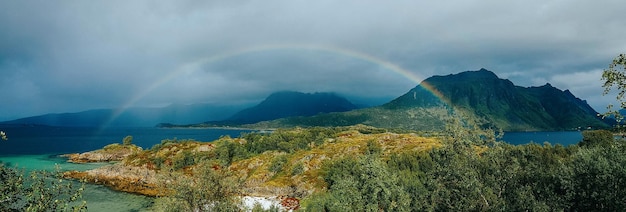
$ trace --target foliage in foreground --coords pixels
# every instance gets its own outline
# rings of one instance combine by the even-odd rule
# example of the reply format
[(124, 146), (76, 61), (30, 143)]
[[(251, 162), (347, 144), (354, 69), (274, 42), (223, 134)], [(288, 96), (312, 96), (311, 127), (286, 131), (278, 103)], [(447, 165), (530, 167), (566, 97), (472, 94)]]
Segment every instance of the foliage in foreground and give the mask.
[(612, 62), (607, 69), (603, 70), (602, 79), (604, 82), (603, 86), (604, 90), (603, 95), (608, 95), (614, 88), (617, 93), (616, 100), (619, 104), (619, 108), (615, 109), (613, 105), (609, 104), (607, 107), (608, 111), (604, 114), (604, 117), (613, 116), (617, 121), (617, 123), (621, 123), (624, 118), (622, 114), (620, 114), (620, 109), (626, 109), (626, 54), (619, 54)]
[[(87, 211), (86, 201), (82, 201), (82, 192), (85, 187), (74, 188), (74, 183), (62, 180), (58, 166), (56, 171), (52, 173), (45, 171), (33, 171), (25, 181), (23, 172), (12, 167), (8, 167), (0, 161), (0, 211)], [(5, 132), (0, 131), (0, 139), (4, 140), (8, 140)]]
[(162, 211), (238, 211), (238, 206), (236, 202), (236, 198), (239, 194), (238, 192), (241, 185), (241, 180), (230, 171), (210, 162), (205, 161), (196, 168), (192, 176), (180, 175), (176, 176), (174, 181), (164, 182), (175, 192), (170, 196), (158, 198), (156, 202), (155, 208)]
[(312, 211), (502, 211), (619, 211), (626, 207), (626, 142), (621, 140), (612, 140), (608, 142), (594, 139), (605, 137), (595, 135), (609, 132), (602, 131), (584, 134), (594, 134), (593, 139), (586, 137), (588, 143), (570, 147), (532, 144), (516, 146), (498, 142), (483, 149), (473, 145), (448, 145), (423, 153), (411, 152), (392, 155), (389, 160), (384, 161), (379, 157), (364, 157), (336, 160), (326, 166), (325, 179), (328, 184), (327, 192), (312, 196), (305, 209)]
[(82, 201), (82, 195), (83, 187), (76, 188), (74, 183), (63, 180), (58, 171), (52, 173), (44, 171), (36, 171), (31, 173), (26, 180), (22, 172), (0, 163), (0, 211), (87, 211), (86, 201)]

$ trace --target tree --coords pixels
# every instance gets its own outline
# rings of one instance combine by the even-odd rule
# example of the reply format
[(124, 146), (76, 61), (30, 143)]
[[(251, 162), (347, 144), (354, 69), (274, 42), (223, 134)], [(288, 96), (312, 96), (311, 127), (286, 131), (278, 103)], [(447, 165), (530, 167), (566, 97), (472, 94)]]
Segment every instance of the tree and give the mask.
[[(604, 90), (603, 95), (609, 94), (612, 89), (615, 88), (617, 92), (616, 100), (620, 105), (620, 109), (626, 109), (626, 54), (621, 54), (615, 58), (608, 68), (604, 70), (601, 78), (604, 82), (603, 86)], [(612, 104), (607, 105), (608, 112), (604, 113), (604, 117), (613, 115), (616, 119), (618, 125), (624, 117), (619, 114), (619, 109), (617, 110), (614, 109)]]
[(129, 136), (124, 137), (123, 141), (123, 145), (130, 145), (132, 144), (133, 136), (127, 135)]
[[(82, 201), (82, 192), (84, 189), (84, 184), (79, 188), (74, 188), (74, 183), (62, 180), (60, 169), (57, 165), (55, 172), (39, 171), (35, 171), (30, 174), (28, 179), (24, 179), (24, 173), (15, 168), (6, 166), (0, 160), (0, 211), (87, 211), (86, 201)], [(8, 140), (4, 131), (0, 131), (0, 139), (4, 140)]]
[(324, 165), (324, 178), (327, 184), (328, 192), (312, 198), (306, 209), (308, 211), (410, 211), (410, 202), (411, 200), (409, 194), (399, 184), (400, 178), (395, 172), (390, 172), (386, 164), (379, 155), (362, 155), (364, 156), (342, 158), (335, 160)]
[(76, 189), (74, 183), (63, 180), (58, 167), (56, 172), (38, 171), (32, 172), (27, 179), (24, 179), (22, 172), (14, 168), (6, 166), (0, 162), (0, 211), (87, 211), (86, 201), (82, 201), (82, 193), (84, 185)]
[(579, 146), (609, 146), (615, 142), (615, 140), (612, 132), (605, 130), (591, 130), (587, 131), (583, 131), (582, 134), (583, 138), (581, 142), (578, 143)]
[(167, 186), (174, 192), (170, 196), (158, 198), (155, 204), (155, 208), (159, 211), (240, 211), (236, 197), (240, 195), (239, 188), (243, 181), (226, 167), (222, 167), (215, 163), (207, 161), (203, 162), (194, 167), (192, 176), (180, 174)]

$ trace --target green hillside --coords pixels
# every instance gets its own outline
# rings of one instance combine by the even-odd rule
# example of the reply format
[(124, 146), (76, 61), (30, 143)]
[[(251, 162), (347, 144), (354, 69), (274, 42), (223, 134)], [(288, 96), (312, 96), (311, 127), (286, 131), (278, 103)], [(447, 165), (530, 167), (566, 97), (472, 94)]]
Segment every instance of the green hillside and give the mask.
[[(491, 125), (507, 131), (572, 130), (591, 127), (596, 128), (604, 128), (608, 126), (597, 117), (597, 112), (590, 107), (586, 102), (577, 98), (570, 92), (560, 90), (548, 84), (540, 87), (520, 87), (505, 79), (501, 79), (491, 71), (483, 69), (476, 71), (469, 71), (451, 75), (430, 77), (405, 94), (381, 106), (338, 113), (331, 113), (308, 117), (291, 117), (249, 125), (245, 126), (267, 128), (301, 126), (344, 126), (358, 124), (364, 124), (377, 127), (417, 130), (433, 130), (442, 129), (444, 124), (443, 120), (451, 110), (462, 110), (483, 118)], [(439, 97), (433, 93), (440, 93), (444, 98)]]

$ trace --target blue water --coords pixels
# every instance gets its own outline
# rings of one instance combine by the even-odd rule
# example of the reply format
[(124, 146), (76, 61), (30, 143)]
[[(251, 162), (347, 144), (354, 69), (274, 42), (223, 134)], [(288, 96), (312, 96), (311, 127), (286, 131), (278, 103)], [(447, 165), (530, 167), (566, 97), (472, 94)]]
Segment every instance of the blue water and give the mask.
[[(112, 143), (121, 143), (123, 138), (128, 135), (133, 135), (133, 143), (146, 149), (151, 147), (165, 139), (194, 139), (200, 141), (213, 141), (224, 135), (235, 137), (248, 130), (193, 129), (170, 129), (148, 128), (123, 128), (107, 129), (46, 127), (41, 126), (29, 127), (12, 127), (2, 126), (1, 130), (6, 132), (9, 139), (8, 141), (0, 140), (0, 162), (19, 168), (27, 174), (33, 170), (43, 170), (54, 171), (57, 164), (62, 171), (69, 170), (87, 170), (106, 165), (106, 163), (78, 164), (67, 163), (64, 158), (57, 157), (60, 154), (91, 151)], [(154, 198), (114, 191), (104, 186), (87, 184), (83, 193), (83, 198), (88, 202), (88, 211), (146, 211), (153, 204)]]
[(41, 126), (35, 126), (33, 127), (3, 127), (3, 131), (7, 133), (8, 141), (0, 141), (0, 156), (5, 155), (23, 155), (27, 154), (31, 155), (42, 154), (59, 154), (91, 151), (112, 143), (121, 143), (123, 138), (128, 135), (133, 136), (133, 144), (143, 147), (145, 149), (149, 148), (165, 139), (194, 139), (200, 141), (212, 141), (217, 139), (223, 135), (229, 135), (232, 137), (237, 137), (243, 132), (251, 132), (247, 130), (200, 129), (172, 129), (150, 128), (111, 128), (107, 129), (87, 128), (51, 127)]
[(560, 144), (566, 146), (576, 144), (582, 140), (582, 133), (579, 131), (557, 131), (553, 132), (505, 132), (502, 140), (505, 142), (516, 145), (525, 144), (532, 142), (534, 143), (543, 144), (545, 141), (553, 145)]

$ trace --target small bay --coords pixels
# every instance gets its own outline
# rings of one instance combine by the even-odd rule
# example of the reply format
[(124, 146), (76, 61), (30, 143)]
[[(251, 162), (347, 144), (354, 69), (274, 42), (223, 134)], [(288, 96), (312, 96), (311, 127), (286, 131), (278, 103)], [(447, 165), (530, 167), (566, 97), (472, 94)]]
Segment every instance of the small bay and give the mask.
[[(235, 137), (251, 130), (205, 129), (172, 129), (150, 128), (114, 128), (106, 129), (84, 128), (71, 128), (40, 126), (24, 126), (20, 127), (3, 127), (2, 130), (6, 132), (9, 140), (0, 142), (0, 162), (24, 171), (26, 175), (30, 172), (36, 170), (54, 171), (57, 164), (62, 171), (71, 170), (88, 170), (108, 164), (104, 163), (76, 164), (67, 163), (65, 158), (60, 158), (59, 154), (83, 152), (99, 149), (111, 143), (121, 143), (123, 138), (128, 135), (133, 136), (133, 143), (145, 149), (149, 148), (165, 139), (194, 139), (200, 141), (213, 141), (224, 135)], [(115, 191), (101, 185), (86, 184), (83, 197), (88, 203), (88, 211), (146, 211), (153, 203), (154, 198), (122, 192)]]

